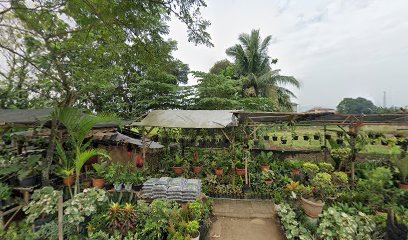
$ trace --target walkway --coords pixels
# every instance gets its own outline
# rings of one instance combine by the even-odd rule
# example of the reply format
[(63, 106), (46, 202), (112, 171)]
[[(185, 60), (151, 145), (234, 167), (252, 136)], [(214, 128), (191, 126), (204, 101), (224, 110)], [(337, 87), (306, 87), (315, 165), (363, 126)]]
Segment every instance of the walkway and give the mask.
[(238, 200), (216, 199), (214, 205), (214, 214), (216, 218), (211, 227), (209, 235), (209, 240), (283, 240), (283, 238), (280, 227), (276, 221), (276, 217), (273, 203), (269, 201), (243, 200)]

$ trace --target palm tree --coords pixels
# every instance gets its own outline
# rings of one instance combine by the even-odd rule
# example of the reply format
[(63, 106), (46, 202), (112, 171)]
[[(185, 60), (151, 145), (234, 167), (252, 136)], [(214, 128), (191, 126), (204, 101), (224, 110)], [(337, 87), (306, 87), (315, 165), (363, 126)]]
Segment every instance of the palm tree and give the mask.
[(287, 85), (292, 85), (298, 88), (300, 87), (300, 83), (293, 76), (283, 76), (279, 74), (280, 70), (272, 70), (271, 65), (277, 63), (276, 59), (271, 59), (268, 53), (268, 47), (271, 41), (271, 37), (270, 35), (263, 39), (260, 36), (259, 30), (252, 30), (251, 34), (241, 33), (238, 39), (240, 43), (231, 47), (226, 50), (226, 55), (233, 57), (235, 61), (237, 74), (242, 77), (244, 88), (244, 95), (253, 95), (257, 97), (271, 97), (275, 96), (280, 105), (290, 105), (290, 97), (295, 97), (294, 93), (284, 87)]
[[(72, 107), (63, 108), (54, 110), (53, 115), (54, 118), (66, 128), (68, 138), (67, 141), (71, 144), (73, 151), (72, 161), (74, 166), (76, 178), (75, 185), (75, 195), (80, 191), (79, 183), (79, 179), (82, 168), (87, 161), (93, 157), (100, 156), (110, 159), (110, 157), (107, 152), (101, 149), (89, 149), (90, 141), (86, 142), (85, 140), (94, 126), (99, 123), (120, 123), (120, 120), (116, 116), (110, 115), (101, 115), (97, 116), (85, 114), (80, 110)], [(57, 152), (61, 159), (68, 161), (67, 154), (63, 151), (61, 151), (62, 147), (62, 143), (57, 141)]]

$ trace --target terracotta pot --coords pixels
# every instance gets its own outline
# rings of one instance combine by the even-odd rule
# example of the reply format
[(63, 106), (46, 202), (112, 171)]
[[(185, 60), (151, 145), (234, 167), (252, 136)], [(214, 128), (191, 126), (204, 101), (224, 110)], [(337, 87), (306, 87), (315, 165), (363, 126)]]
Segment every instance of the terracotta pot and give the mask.
[(193, 170), (194, 174), (199, 174), (202, 170), (203, 166), (193, 166)]
[(178, 176), (182, 175), (184, 171), (183, 167), (173, 167), (173, 169), (174, 173)]
[(273, 180), (265, 180), (265, 184), (269, 186), (271, 186), (273, 182)]
[(101, 178), (97, 178), (99, 179), (92, 179), (92, 183), (93, 187), (100, 189), (103, 189), (105, 185), (105, 180)]
[(261, 171), (266, 171), (270, 170), (270, 165), (261, 165)]
[(403, 190), (408, 191), (408, 184), (405, 184), (399, 183), (399, 188)]
[(318, 218), (322, 211), (325, 204), (324, 202), (315, 202), (311, 200), (301, 197), (301, 205), (306, 215), (307, 215), (312, 218)]
[(75, 181), (75, 175), (71, 175), (71, 176), (64, 178), (63, 181), (64, 185), (69, 187), (73, 185), (74, 185)]
[(222, 169), (215, 169), (215, 174), (218, 176), (222, 176), (224, 172), (224, 170)]
[(293, 169), (292, 172), (293, 175), (300, 175), (300, 170), (298, 169)]
[(245, 174), (245, 169), (240, 169), (236, 168), (235, 170), (237, 175), (240, 176), (244, 176)]

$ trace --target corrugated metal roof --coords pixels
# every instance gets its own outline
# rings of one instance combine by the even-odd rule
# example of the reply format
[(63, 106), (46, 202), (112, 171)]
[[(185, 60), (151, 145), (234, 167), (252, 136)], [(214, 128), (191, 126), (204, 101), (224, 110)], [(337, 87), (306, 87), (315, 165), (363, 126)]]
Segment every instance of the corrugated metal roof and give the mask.
[(138, 121), (133, 125), (143, 126), (158, 127), (181, 128), (223, 128), (231, 126), (237, 126), (238, 123), (236, 118), (233, 113), (233, 110), (156, 110), (149, 113), (140, 123)]

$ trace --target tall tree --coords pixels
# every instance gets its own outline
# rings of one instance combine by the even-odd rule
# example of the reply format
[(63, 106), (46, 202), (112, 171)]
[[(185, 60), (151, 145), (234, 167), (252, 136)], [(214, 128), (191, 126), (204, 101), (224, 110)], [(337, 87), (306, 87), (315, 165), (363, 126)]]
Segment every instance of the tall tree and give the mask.
[(345, 98), (339, 103), (337, 107), (337, 111), (340, 113), (349, 114), (367, 114), (374, 113), (377, 111), (377, 107), (373, 104), (373, 102), (367, 99), (360, 97), (356, 98)]
[(258, 30), (252, 30), (250, 34), (243, 33), (238, 37), (239, 43), (227, 49), (226, 54), (234, 58), (236, 68), (236, 72), (243, 80), (244, 92), (243, 90), (244, 96), (259, 97), (270, 97), (275, 98), (278, 104), (284, 107), (291, 105), (290, 98), (296, 96), (285, 86), (290, 85), (300, 88), (300, 83), (293, 77), (280, 75), (280, 70), (272, 70), (271, 64), (275, 64), (278, 59), (271, 59), (268, 53), (268, 48), (271, 42), (271, 37), (270, 35), (263, 39), (262, 39)]

